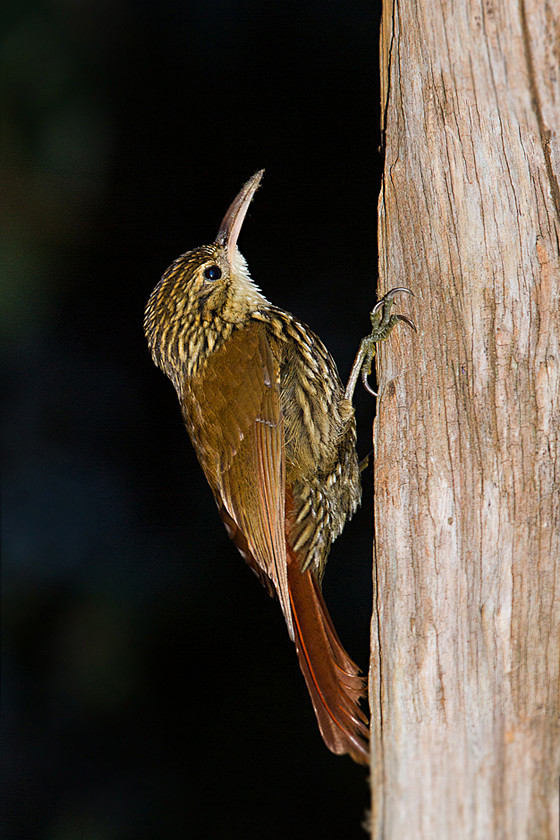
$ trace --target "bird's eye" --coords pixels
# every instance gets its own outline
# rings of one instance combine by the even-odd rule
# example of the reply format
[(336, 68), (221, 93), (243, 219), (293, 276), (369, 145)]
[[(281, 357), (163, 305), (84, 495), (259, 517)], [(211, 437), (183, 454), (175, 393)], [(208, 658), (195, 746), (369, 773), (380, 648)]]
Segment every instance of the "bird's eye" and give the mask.
[(218, 280), (222, 276), (222, 272), (218, 265), (211, 265), (205, 269), (204, 274), (205, 279), (210, 281), (214, 281)]

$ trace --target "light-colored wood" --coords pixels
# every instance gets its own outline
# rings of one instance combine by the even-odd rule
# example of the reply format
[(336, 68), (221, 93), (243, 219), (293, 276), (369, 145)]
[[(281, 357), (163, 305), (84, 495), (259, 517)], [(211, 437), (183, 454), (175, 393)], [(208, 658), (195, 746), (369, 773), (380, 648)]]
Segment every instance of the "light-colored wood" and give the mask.
[(371, 678), (372, 724), (372, 837), (387, 840), (559, 839), (560, 730), (560, 4), (554, 0), (494, 0), (451, 2), (386, 2), (381, 41), (385, 166), (379, 207), (380, 291), (407, 285), (417, 297), (401, 297), (399, 306), (418, 324), (417, 336), (401, 324), (379, 351), (380, 398), (375, 428), (376, 555)]

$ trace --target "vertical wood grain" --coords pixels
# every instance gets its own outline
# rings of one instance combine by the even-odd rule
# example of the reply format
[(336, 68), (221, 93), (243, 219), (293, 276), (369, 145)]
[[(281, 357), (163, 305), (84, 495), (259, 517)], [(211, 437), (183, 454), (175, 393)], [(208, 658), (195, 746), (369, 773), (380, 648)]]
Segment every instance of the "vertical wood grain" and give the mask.
[(374, 838), (558, 838), (558, 782), (560, 764), (560, 4), (548, 0), (450, 1), (386, 2), (381, 39), (385, 168), (379, 204), (380, 292), (403, 285), (413, 289), (416, 299), (402, 298), (401, 309), (417, 322), (418, 336), (399, 326), (379, 354), (380, 397), (375, 428), (375, 511), (376, 519), (375, 604), (372, 628), (372, 826)]

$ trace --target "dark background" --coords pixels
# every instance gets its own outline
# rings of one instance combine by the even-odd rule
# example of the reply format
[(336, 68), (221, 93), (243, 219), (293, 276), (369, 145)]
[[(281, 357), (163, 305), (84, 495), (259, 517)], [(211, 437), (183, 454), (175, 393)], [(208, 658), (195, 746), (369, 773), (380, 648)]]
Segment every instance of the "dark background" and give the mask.
[[(368, 798), (367, 771), (325, 750), (278, 605), (268, 598), (228, 541), (183, 427), (173, 387), (151, 363), (142, 331), (143, 306), (164, 268), (184, 250), (212, 240), (228, 205), (246, 179), (261, 166), (267, 170), (239, 242), (258, 284), (273, 302), (295, 313), (323, 337), (346, 379), (376, 293), (375, 218), (380, 175), (377, 66), (378, 8), (366, 2), (263, 3), (252, 0), (167, 0), (157, 3), (116, 0), (3, 3), (2, 192), (2, 347), (5, 369), (3, 535), (3, 839), (16, 840), (142, 840), (146, 838), (359, 838)], [(364, 507), (335, 546), (323, 588), (340, 635), (361, 666), (367, 667), (370, 605), (371, 486), (366, 475)], [(369, 449), (373, 400), (359, 393), (360, 454)]]

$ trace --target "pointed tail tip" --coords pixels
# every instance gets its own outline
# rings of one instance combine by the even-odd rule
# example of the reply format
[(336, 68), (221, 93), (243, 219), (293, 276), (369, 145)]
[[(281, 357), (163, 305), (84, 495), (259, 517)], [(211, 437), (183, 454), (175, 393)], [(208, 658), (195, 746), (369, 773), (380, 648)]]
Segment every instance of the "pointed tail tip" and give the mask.
[(370, 761), (369, 746), (369, 733), (366, 729), (367, 735), (358, 732), (348, 733), (348, 738), (342, 751), (335, 754), (348, 754), (354, 762), (364, 766), (368, 766)]
[[(355, 763), (368, 766), (370, 760), (369, 747), (369, 731), (367, 723), (357, 719), (346, 711), (340, 710), (341, 714), (332, 713), (334, 708), (327, 709), (327, 719), (323, 713), (324, 696), (317, 704), (312, 694), (312, 700), (322, 738), (328, 749), (336, 755), (349, 755)], [(356, 710), (361, 714), (361, 709), (356, 705)]]

